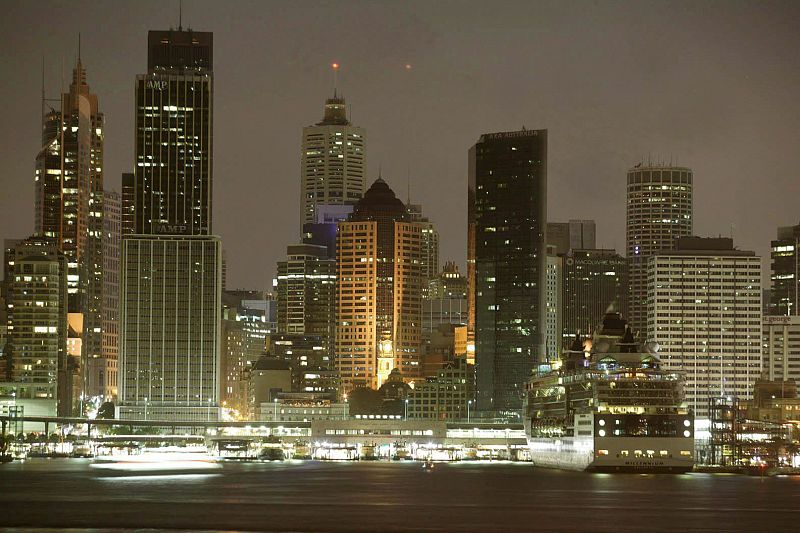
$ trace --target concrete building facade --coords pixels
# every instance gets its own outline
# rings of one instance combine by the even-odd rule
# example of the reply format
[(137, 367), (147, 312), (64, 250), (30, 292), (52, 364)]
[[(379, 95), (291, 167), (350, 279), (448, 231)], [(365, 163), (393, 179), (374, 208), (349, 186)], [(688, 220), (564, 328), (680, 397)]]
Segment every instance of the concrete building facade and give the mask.
[(659, 252), (648, 259), (648, 337), (658, 344), (663, 368), (686, 372), (685, 398), (699, 420), (708, 417), (710, 399), (726, 396), (735, 396), (743, 400), (751, 398), (754, 385), (761, 375), (762, 296), (761, 291), (761, 262), (754, 252), (735, 250), (731, 238), (706, 238), (678, 238), (674, 250)]

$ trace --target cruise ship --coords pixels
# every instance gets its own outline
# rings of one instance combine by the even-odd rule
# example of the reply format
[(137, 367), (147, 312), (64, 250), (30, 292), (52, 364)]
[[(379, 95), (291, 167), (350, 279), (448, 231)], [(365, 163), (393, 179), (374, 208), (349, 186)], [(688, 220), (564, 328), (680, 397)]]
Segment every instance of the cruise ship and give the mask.
[(573, 344), (558, 360), (542, 366), (528, 384), (524, 406), (524, 422), (533, 463), (538, 466), (597, 472), (667, 472), (678, 473), (690, 471), (694, 464), (694, 419), (684, 400), (682, 373), (662, 369), (656, 346), (648, 343), (642, 351), (635, 341), (632, 332), (619, 313), (611, 309), (606, 314), (599, 329), (589, 338), (582, 340), (577, 335)]

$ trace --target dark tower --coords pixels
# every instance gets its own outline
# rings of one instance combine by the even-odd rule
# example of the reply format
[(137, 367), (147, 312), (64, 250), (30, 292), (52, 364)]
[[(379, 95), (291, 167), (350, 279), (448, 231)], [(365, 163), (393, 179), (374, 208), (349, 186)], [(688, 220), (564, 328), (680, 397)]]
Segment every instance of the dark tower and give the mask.
[(148, 73), (136, 77), (136, 164), (134, 185), (136, 234), (187, 235), (211, 235), (213, 153), (213, 105), (212, 32), (171, 31), (149, 31), (148, 36)]
[(469, 151), (469, 198), (475, 201), (469, 209), (474, 230), (475, 352), (479, 409), (490, 410), (520, 409), (525, 385), (535, 364), (543, 359), (545, 318), (547, 130), (525, 130), (519, 131), (484, 134)]

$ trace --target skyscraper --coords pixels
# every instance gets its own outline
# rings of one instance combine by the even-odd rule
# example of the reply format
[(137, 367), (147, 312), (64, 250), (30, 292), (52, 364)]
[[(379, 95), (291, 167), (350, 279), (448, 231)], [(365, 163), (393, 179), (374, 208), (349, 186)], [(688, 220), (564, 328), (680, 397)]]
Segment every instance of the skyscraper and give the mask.
[(347, 117), (346, 103), (343, 97), (335, 95), (326, 101), (323, 120), (312, 126), (304, 127), (303, 132), (301, 163), (301, 200), (302, 214), (301, 225), (317, 222), (316, 214), (317, 206), (321, 204), (354, 204), (363, 196), (365, 188), (366, 150), (365, 130), (351, 124)]
[[(54, 239), (67, 259), (68, 312), (82, 315), (81, 351), (80, 355), (81, 389), (87, 389), (88, 383), (87, 365), (89, 359), (102, 357), (102, 311), (103, 271), (102, 248), (103, 214), (103, 162), (104, 118), (99, 109), (97, 96), (90, 91), (79, 52), (69, 90), (61, 95), (61, 108), (43, 112), (42, 147), (36, 159), (35, 182), (35, 234)], [(94, 394), (95, 391), (81, 390), (78, 395)]]
[[(124, 418), (144, 418), (183, 420), (208, 420), (217, 418), (221, 385), (221, 295), (222, 275), (220, 239), (212, 234), (213, 106), (212, 33), (181, 30), (151, 31), (148, 35), (148, 73), (136, 77), (136, 168), (133, 179), (133, 228), (123, 236), (121, 261), (120, 416)], [(131, 182), (123, 183), (124, 198), (130, 198)]]
[(547, 222), (547, 244), (555, 247), (555, 254), (566, 254), (573, 249), (594, 249), (596, 246), (596, 226), (594, 220), (571, 220), (567, 223), (553, 222)]
[(407, 208), (411, 217), (411, 221), (420, 223), (422, 226), (422, 254), (421, 259), (422, 287), (422, 296), (426, 299), (430, 297), (430, 290), (429, 283), (439, 275), (439, 234), (434, 225), (427, 217), (423, 216), (422, 210), (422, 206), (418, 204), (407, 204)]
[(278, 333), (308, 335), (320, 337), (328, 354), (332, 355), (335, 327), (336, 262), (334, 258), (329, 257), (327, 247), (309, 244), (300, 244), (287, 246), (287, 260), (278, 262), (277, 273), (277, 305)]
[(24, 240), (10, 240), (5, 242), (4, 293), (7, 309), (8, 343), (6, 356), (11, 358), (11, 384), (17, 405), (23, 406), (27, 415), (70, 416), (71, 378), (67, 371), (67, 260), (55, 238), (32, 237)]
[(552, 254), (554, 247), (548, 245), (548, 250), (546, 270), (546, 319), (545, 338), (546, 356), (548, 361), (557, 361), (561, 354), (562, 340), (561, 332), (563, 328), (563, 316), (565, 304), (563, 297), (564, 269), (564, 256)]
[(707, 418), (710, 399), (730, 395), (745, 399), (751, 398), (754, 384), (760, 376), (762, 351), (761, 261), (754, 252), (736, 250), (730, 238), (678, 238), (673, 250), (660, 251), (648, 259), (648, 291), (647, 295), (648, 337), (659, 344), (658, 354), (664, 368), (686, 372), (686, 398), (698, 418)]
[(117, 374), (119, 350), (119, 302), (120, 286), (119, 282), (120, 272), (121, 210), (120, 194), (112, 191), (105, 191), (103, 207), (104, 212), (103, 219), (104, 230), (102, 239), (103, 249), (103, 333), (102, 351), (103, 371), (102, 381), (103, 395), (108, 400), (116, 398), (118, 393)]
[(211, 235), (213, 150), (213, 90), (212, 33), (175, 30), (165, 31), (149, 31), (148, 36), (148, 73), (136, 77), (136, 128), (135, 143), (136, 161), (134, 186), (135, 206), (135, 234)]
[(422, 225), (410, 221), (408, 210), (380, 176), (356, 205), (347, 222), (340, 223), (337, 239), (337, 294), (335, 360), (345, 392), (360, 386), (379, 388), (393, 369), (398, 369), (406, 381), (421, 377), (420, 359), (421, 341), (421, 274), (420, 269)]
[(484, 134), (469, 151), (469, 200), (474, 203), (468, 207), (470, 228), (469, 234), (474, 235), (473, 256), (467, 259), (474, 261), (471, 287), (474, 292), (475, 352), (479, 408), (486, 410), (520, 409), (525, 384), (535, 364), (544, 358), (546, 251), (547, 130), (524, 130)]
[(647, 288), (647, 262), (649, 257), (660, 250), (673, 250), (675, 238), (692, 236), (693, 224), (693, 174), (690, 168), (662, 165), (644, 165), (640, 163), (627, 172), (626, 245), (629, 281), (629, 322), (636, 336), (645, 336), (647, 329), (646, 302)]
[(576, 333), (591, 334), (600, 324), (609, 307), (613, 304), (615, 310), (623, 316), (627, 316), (627, 261), (614, 250), (604, 249), (572, 249), (564, 258), (563, 291), (563, 325), (561, 347), (575, 337)]
[(777, 238), (771, 242), (771, 276), (770, 309), (773, 314), (780, 315), (800, 315), (800, 293), (798, 289), (800, 285), (800, 225), (785, 227), (778, 227)]

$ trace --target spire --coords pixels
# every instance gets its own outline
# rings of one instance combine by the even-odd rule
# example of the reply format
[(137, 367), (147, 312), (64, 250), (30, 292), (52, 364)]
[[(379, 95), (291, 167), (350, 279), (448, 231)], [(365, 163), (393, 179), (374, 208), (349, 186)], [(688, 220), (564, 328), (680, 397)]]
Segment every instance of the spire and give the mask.
[(82, 34), (78, 33), (78, 43), (76, 63), (75, 67), (73, 71), (73, 78), (72, 85), (79, 86), (86, 85), (86, 75), (85, 70), (82, 65), (81, 54), (81, 35)]

